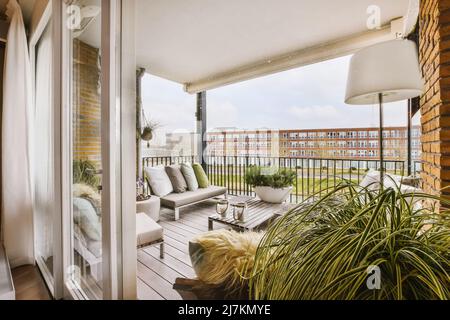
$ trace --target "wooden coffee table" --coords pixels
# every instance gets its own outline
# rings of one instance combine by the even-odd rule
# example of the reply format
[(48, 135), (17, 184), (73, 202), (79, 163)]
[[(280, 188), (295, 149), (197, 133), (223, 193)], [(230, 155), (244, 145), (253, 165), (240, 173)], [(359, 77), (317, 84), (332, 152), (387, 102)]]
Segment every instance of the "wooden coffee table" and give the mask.
[[(251, 231), (258, 230), (260, 227), (291, 210), (295, 205), (286, 203), (280, 204), (272, 204), (266, 203), (258, 199), (245, 197), (238, 198), (230, 199), (230, 205), (228, 211), (227, 216), (224, 218), (218, 214), (214, 214), (208, 218), (208, 229), (212, 232), (215, 223), (226, 225), (241, 231)], [(233, 218), (233, 214), (232, 203), (245, 202), (247, 203), (247, 208), (245, 212), (245, 221), (243, 222), (238, 221)]]

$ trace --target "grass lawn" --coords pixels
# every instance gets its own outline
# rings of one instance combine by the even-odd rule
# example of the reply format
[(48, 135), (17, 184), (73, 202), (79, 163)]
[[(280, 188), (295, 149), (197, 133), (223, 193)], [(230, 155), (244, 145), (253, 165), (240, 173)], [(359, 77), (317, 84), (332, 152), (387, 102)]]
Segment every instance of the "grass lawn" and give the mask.
[[(298, 177), (296, 182), (293, 186), (294, 188), (292, 193), (295, 198), (295, 195), (306, 197), (313, 195), (320, 192), (324, 194), (326, 190), (340, 183), (343, 179), (331, 177), (327, 180), (324, 173), (322, 178), (318, 177), (313, 178), (303, 177)], [(245, 184), (243, 175), (238, 175), (211, 175), (210, 180), (211, 184), (228, 187), (232, 194), (243, 195), (248, 194), (252, 192), (252, 188), (246, 184)], [(358, 175), (352, 174), (351, 181), (358, 183)], [(362, 179), (364, 175), (360, 175), (360, 179)]]

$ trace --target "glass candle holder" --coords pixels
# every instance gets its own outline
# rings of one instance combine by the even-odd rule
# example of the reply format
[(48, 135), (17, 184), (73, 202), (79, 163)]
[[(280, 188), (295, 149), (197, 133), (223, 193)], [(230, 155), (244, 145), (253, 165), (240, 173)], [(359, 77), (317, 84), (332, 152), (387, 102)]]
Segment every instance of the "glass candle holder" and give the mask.
[(241, 222), (245, 222), (245, 217), (246, 203), (245, 203), (241, 202), (243, 203), (238, 203), (234, 205), (233, 214), (234, 219)]
[(224, 218), (227, 216), (227, 212), (229, 205), (229, 204), (228, 200), (219, 200), (216, 205), (216, 211), (220, 216)]

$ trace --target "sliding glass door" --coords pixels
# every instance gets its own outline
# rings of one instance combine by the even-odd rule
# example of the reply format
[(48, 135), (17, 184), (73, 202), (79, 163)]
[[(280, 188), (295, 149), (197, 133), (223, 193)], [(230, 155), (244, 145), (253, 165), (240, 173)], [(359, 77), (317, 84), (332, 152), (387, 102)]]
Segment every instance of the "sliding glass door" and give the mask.
[(120, 65), (116, 63), (116, 46), (115, 42), (117, 9), (120, 0), (66, 0), (54, 2), (59, 28), (54, 28), (55, 36), (60, 39), (60, 45), (55, 52), (56, 60), (60, 58), (60, 69), (56, 72), (62, 81), (55, 86), (58, 93), (54, 96), (63, 105), (59, 115), (61, 128), (60, 147), (60, 183), (62, 187), (60, 192), (62, 253), (61, 264), (63, 288), (63, 296), (78, 299), (116, 299), (121, 297), (121, 284), (122, 274), (117, 270), (122, 270), (121, 203), (120, 175), (121, 171), (121, 158), (116, 156), (120, 143), (120, 93), (115, 75), (119, 70)]
[(129, 39), (123, 42), (121, 38), (121, 13), (123, 0), (51, 0), (30, 42), (32, 64), (34, 72), (34, 102), (30, 121), (33, 125), (31, 131), (31, 151), (33, 155), (35, 258), (55, 299), (133, 299), (136, 295), (136, 252), (135, 213), (134, 147), (135, 129), (134, 82), (135, 64), (127, 58), (126, 66), (130, 77), (122, 81), (121, 51), (126, 47), (129, 54), (133, 45)]
[(101, 12), (102, 8), (100, 0), (88, 1), (80, 1), (72, 3), (68, 11), (69, 15), (79, 15), (79, 19), (74, 17), (74, 24), (68, 33), (71, 59), (69, 85), (70, 89), (71, 131), (71, 149), (70, 156), (72, 168), (72, 191), (71, 244), (72, 276), (76, 286), (90, 299), (101, 299), (103, 295), (102, 289), (103, 283), (102, 264), (103, 256), (102, 222), (103, 218), (102, 205), (102, 181), (103, 175), (102, 162), (102, 87), (101, 78), (102, 72), (101, 53), (102, 17)]
[[(83, 299), (110, 299), (133, 298), (135, 294), (136, 245), (135, 216), (135, 178), (128, 172), (135, 172), (135, 163), (127, 159), (133, 156), (135, 132), (134, 89), (131, 93), (129, 84), (122, 81), (121, 51), (124, 45), (121, 38), (122, 26), (121, 9), (133, 0), (69, 0), (62, 4), (62, 52), (62, 101), (64, 106), (62, 116), (62, 172), (63, 252), (65, 283), (65, 291), (73, 297)], [(135, 65), (128, 63), (130, 74), (135, 75)], [(125, 97), (129, 98), (123, 103)]]

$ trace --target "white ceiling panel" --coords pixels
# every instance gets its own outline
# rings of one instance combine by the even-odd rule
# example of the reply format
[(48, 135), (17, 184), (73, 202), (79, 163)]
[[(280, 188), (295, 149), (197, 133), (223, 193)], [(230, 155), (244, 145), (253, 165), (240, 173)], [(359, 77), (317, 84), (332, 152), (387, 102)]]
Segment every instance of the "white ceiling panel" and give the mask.
[(409, 0), (248, 0), (137, 0), (137, 59), (139, 66), (146, 68), (149, 73), (180, 83), (186, 84), (198, 82), (232, 70), (300, 50), (331, 42), (367, 31), (367, 8), (371, 5), (379, 5), (382, 25), (387, 24), (392, 20), (403, 16), (407, 13)]

